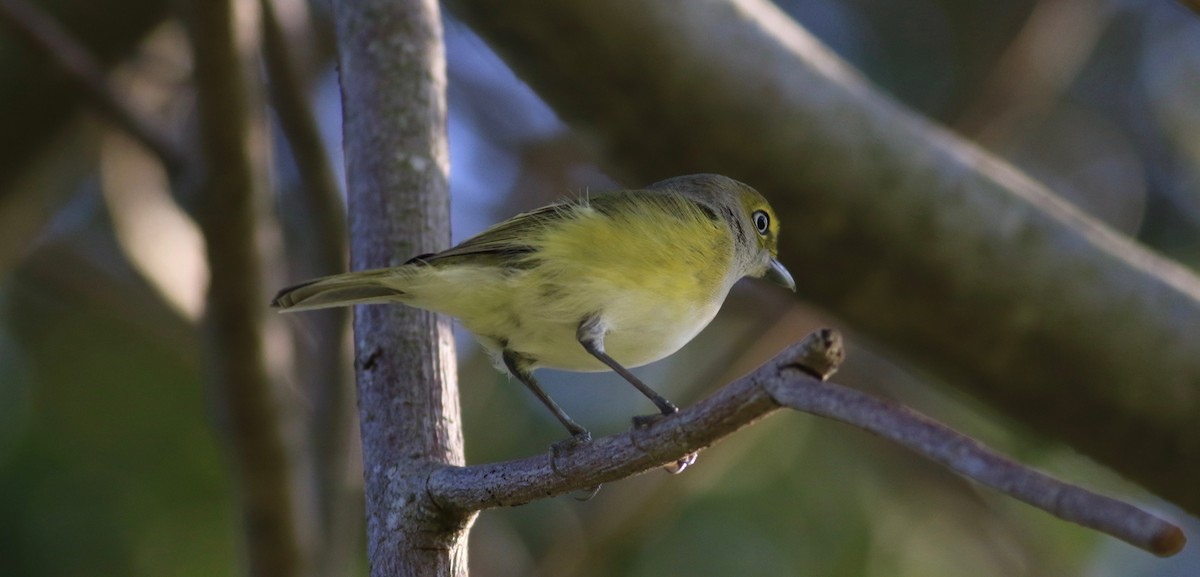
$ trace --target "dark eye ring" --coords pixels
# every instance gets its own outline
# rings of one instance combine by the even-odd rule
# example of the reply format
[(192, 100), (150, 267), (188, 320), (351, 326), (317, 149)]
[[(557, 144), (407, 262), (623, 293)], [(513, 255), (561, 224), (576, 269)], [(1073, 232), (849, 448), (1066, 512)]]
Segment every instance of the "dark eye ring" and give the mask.
[(767, 213), (759, 209), (752, 214), (752, 220), (758, 232), (764, 235), (769, 231), (770, 219)]

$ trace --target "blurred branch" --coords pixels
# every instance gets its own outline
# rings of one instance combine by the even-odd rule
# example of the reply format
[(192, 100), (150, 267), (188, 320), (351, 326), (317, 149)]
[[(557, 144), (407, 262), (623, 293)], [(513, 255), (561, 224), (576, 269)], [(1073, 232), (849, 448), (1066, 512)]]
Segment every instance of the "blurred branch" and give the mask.
[(346, 258), (346, 230), (343, 205), (339, 188), (320, 134), (307, 87), (289, 54), (285, 35), (274, 6), (276, 0), (260, 0), (263, 19), (263, 47), (271, 100), (293, 155), (307, 194), (303, 198), (312, 219), (312, 233), (317, 239), (316, 246), (321, 247), (316, 258), (332, 273), (344, 270)]
[(1195, 12), (1195, 13), (1200, 14), (1200, 0), (1177, 0), (1179, 3)]
[[(291, 276), (309, 278), (346, 271), (347, 238), (344, 207), (339, 188), (319, 131), (308, 89), (288, 47), (287, 37), (278, 15), (275, 0), (260, 0), (263, 30), (263, 53), (270, 98), (302, 182), (299, 206), (289, 206), (284, 218), (290, 217), (286, 247), (290, 254), (288, 261), (299, 268)], [(317, 507), (320, 515), (322, 546), (316, 548), (316, 562), (321, 574), (336, 575), (346, 561), (355, 534), (346, 470), (349, 464), (352, 393), (347, 377), (349, 367), (344, 345), (348, 312), (344, 309), (332, 309), (313, 313), (305, 335), (298, 335), (298, 371), (313, 399), (314, 415), (308, 427), (309, 440), (313, 448)], [(311, 343), (301, 337), (312, 335)]]
[(205, 162), (205, 182), (198, 220), (205, 237), (211, 275), (206, 316), (210, 371), (229, 421), (229, 441), (244, 519), (251, 575), (289, 577), (304, 571), (294, 505), (294, 487), (280, 424), (280, 411), (265, 364), (262, 320), (265, 298), (260, 288), (262, 270), (258, 252), (254, 170), (247, 138), (250, 128), (244, 63), (235, 38), (236, 24), (232, 0), (193, 0), (187, 3), (187, 20), (195, 57), (195, 75), (201, 143)]
[(0, 191), (0, 278), (6, 277), (37, 243), (46, 226), (56, 214), (78, 196), (80, 180), (88, 177), (97, 155), (98, 139), (81, 125), (69, 130), (64, 130), (55, 140), (56, 154), (39, 156), (22, 168), (21, 174), (11, 182), (8, 191)]
[[(448, 186), (449, 167), (446, 134), (445, 59), (440, 11), (434, 0), (340, 0), (333, 3), (338, 45), (353, 270), (399, 264), (410, 256), (446, 248), (450, 241)], [(473, 512), (449, 512), (426, 506), (423, 483), (433, 467), (463, 463), (463, 444), (452, 332), (449, 321), (434, 314), (405, 307), (357, 307), (355, 334), (359, 422), (363, 449), (367, 521), (367, 553), (373, 577), (401, 575), (465, 575), (467, 571), (467, 531), (474, 518)]]
[(1000, 456), (971, 439), (916, 412), (843, 386), (823, 381), (836, 370), (843, 357), (840, 335), (826, 328), (813, 333), (749, 375), (731, 383), (694, 406), (640, 429), (587, 443), (565, 452), (500, 463), (465, 467), (444, 467), (434, 470), (428, 480), (427, 493), (437, 506), (454, 511), (516, 505), (632, 476), (658, 466), (669, 467), (782, 406), (843, 422), (893, 441), (960, 474), (1067, 520), (1108, 534), (1160, 556), (1170, 556), (1181, 550), (1186, 540), (1180, 528), (1128, 504), (1055, 479)]
[[(56, 141), (69, 127), (81, 100), (80, 90), (70, 90), (70, 83), (53, 63), (36, 50), (23, 50), (22, 42), (16, 35), (0, 34), (0, 43), (15, 49), (15, 57), (0, 59), (0, 84), (9, 88), (0, 92), (0, 149), (0, 198), (11, 194), (26, 167), (41, 163), (34, 157), (55, 149)], [(72, 35), (104, 69), (136, 49), (148, 31), (166, 18), (169, 4), (166, 0), (91, 0), (62, 2), (39, 2), (40, 7), (53, 15), (58, 23)]]
[(181, 149), (130, 106), (109, 86), (104, 69), (86, 48), (48, 14), (25, 0), (0, 0), (0, 17), (31, 46), (49, 56), (67, 75), (95, 107), (158, 156), (170, 173), (176, 174), (183, 168), (186, 156)]
[(1020, 32), (1008, 47), (984, 83), (980, 94), (955, 123), (956, 130), (993, 151), (1003, 151), (1011, 145), (1015, 136), (1035, 125), (1044, 118), (1074, 79), (1093, 51), (1111, 15), (1111, 11), (1104, 2), (1097, 0), (1039, 0)]
[[(1046, 435), (1060, 439), (1194, 513), (1200, 513), (1200, 419), (1200, 354), (1200, 280), (1192, 272), (1153, 254), (1084, 215), (1017, 170), (896, 104), (766, 0), (557, 2), (457, 0), (450, 4), (569, 122), (605, 149), (613, 163), (641, 183), (692, 172), (720, 172), (750, 183), (770, 197), (784, 225), (780, 255), (791, 270), (809, 271), (800, 281), (802, 294), (941, 377), (979, 396)], [(571, 30), (572, 42), (562, 43), (562, 30)]]

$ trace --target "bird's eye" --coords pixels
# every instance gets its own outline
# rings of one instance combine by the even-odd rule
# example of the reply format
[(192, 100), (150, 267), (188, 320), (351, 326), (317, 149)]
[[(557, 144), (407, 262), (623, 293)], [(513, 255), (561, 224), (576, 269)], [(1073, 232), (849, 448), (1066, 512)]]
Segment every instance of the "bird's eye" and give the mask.
[(753, 222), (758, 232), (764, 235), (769, 232), (770, 218), (766, 212), (760, 210), (754, 212), (752, 215)]

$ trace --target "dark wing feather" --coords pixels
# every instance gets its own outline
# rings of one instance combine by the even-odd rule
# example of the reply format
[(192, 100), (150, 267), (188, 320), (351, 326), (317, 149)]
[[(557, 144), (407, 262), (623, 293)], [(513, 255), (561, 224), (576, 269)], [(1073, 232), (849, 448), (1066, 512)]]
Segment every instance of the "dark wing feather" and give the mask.
[[(575, 218), (577, 209), (582, 206), (588, 206), (609, 217), (629, 210), (631, 206), (651, 207), (669, 213), (678, 213), (683, 210), (683, 205), (691, 206), (714, 221), (719, 220), (712, 208), (694, 199), (679, 195), (671, 195), (665, 190), (619, 190), (595, 196), (585, 201), (554, 204), (514, 216), (451, 248), (437, 254), (418, 257), (419, 261), (433, 265), (452, 262), (462, 257), (471, 257), (472, 262), (480, 264), (487, 262), (504, 267), (519, 267), (527, 265), (538, 248), (529, 244), (529, 239), (535, 236), (538, 230), (564, 220)], [(629, 197), (642, 197), (640, 202), (629, 202)]]
[[(535, 247), (529, 244), (528, 240), (537, 229), (570, 217), (571, 205), (566, 203), (543, 207), (533, 211), (520, 214), (489, 228), (477, 235), (451, 248), (436, 254), (421, 257), (421, 261), (434, 265), (451, 261), (470, 256), (473, 262), (480, 263), (491, 261), (498, 266), (515, 266), (526, 256), (536, 251)], [(479, 259), (490, 256), (495, 259)]]

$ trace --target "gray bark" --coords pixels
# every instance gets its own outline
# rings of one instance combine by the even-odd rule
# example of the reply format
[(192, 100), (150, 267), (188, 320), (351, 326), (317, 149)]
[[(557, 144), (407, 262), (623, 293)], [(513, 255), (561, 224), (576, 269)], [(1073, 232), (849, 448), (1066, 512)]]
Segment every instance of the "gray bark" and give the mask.
[[(344, 138), (350, 218), (352, 268), (361, 269), (401, 264), (411, 256), (447, 248), (450, 240), (448, 196), (448, 154), (446, 138), (445, 67), (440, 16), (435, 1), (345, 0), (334, 3), (343, 101)], [(358, 398), (365, 471), (368, 554), (372, 576), (466, 575), (466, 534), (474, 514), (442, 512), (431, 506), (424, 489), (425, 478), (436, 465), (464, 463), (452, 333), (448, 319), (407, 307), (357, 307), (354, 323)]]

